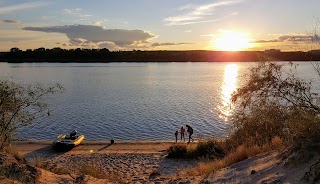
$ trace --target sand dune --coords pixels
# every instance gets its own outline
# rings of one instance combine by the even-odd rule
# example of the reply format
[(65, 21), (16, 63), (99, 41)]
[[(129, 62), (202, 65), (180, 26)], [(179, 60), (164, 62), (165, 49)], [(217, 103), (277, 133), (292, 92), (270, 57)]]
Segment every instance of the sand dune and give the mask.
[[(294, 159), (295, 165), (289, 164), (288, 160), (284, 160), (280, 158), (278, 152), (275, 151), (258, 155), (250, 158), (218, 171), (208, 176), (187, 176), (185, 170), (197, 165), (200, 161), (195, 160), (173, 159), (169, 159), (165, 158), (167, 148), (173, 144), (173, 142), (119, 142), (111, 145), (109, 142), (87, 142), (67, 152), (55, 152), (48, 141), (42, 141), (38, 142), (15, 142), (12, 146), (25, 156), (30, 163), (39, 156), (49, 166), (61, 167), (66, 168), (70, 171), (76, 166), (84, 163), (89, 164), (97, 164), (110, 175), (114, 179), (98, 179), (91, 176), (85, 176), (82, 181), (86, 183), (184, 183), (275, 183), (313, 183), (314, 179), (311, 173), (317, 173), (316, 169), (320, 168), (320, 158), (318, 153), (313, 153), (299, 154), (296, 159), (294, 156), (289, 159)], [(76, 180), (70, 175), (58, 175), (43, 170), (40, 179), (40, 183), (72, 183)], [(316, 170), (310, 171), (312, 164)], [(306, 179), (306, 173), (310, 174)], [(306, 180), (301, 180), (304, 176)]]

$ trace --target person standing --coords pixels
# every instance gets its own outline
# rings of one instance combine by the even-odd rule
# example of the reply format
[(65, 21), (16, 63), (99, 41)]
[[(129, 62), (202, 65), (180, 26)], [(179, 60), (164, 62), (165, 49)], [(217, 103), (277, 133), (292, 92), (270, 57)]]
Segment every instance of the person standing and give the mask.
[(190, 143), (190, 139), (192, 139), (193, 142), (195, 140), (192, 138), (193, 130), (191, 126), (187, 125), (186, 124), (188, 135), (189, 135), (189, 139), (188, 143)]
[(181, 140), (182, 142), (182, 137), (185, 143), (185, 130), (183, 126), (182, 125), (180, 132), (181, 136)]
[(177, 130), (174, 135), (175, 135), (175, 140), (176, 138), (175, 143), (177, 143), (177, 141), (179, 132)]

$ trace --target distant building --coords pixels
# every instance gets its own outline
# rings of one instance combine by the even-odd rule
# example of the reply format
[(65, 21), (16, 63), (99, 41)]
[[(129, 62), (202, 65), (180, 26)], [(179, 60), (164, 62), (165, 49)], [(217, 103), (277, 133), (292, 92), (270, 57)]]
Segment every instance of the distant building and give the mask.
[(271, 53), (270, 54), (276, 53), (280, 53), (282, 51), (279, 49), (268, 49), (263, 52), (267, 53)]

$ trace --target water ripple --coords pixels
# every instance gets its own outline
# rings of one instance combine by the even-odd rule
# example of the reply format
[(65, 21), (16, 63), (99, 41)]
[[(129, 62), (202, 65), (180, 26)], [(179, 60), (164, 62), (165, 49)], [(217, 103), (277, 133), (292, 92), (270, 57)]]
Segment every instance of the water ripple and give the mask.
[[(175, 131), (188, 124), (194, 128), (195, 135), (200, 135), (206, 137), (224, 137), (226, 133), (227, 123), (219, 117), (218, 106), (221, 102), (221, 89), (226, 63), (135, 63), (79, 64), (75, 63), (71, 64), (39, 64), (34, 65), (30, 64), (7, 64), (0, 69), (2, 74), (9, 74), (16, 82), (29, 83), (42, 83), (47, 84), (58, 83), (66, 88), (66, 92), (62, 94), (56, 94), (53, 99), (48, 102), (51, 116), (39, 119), (31, 126), (19, 129), (17, 134), (19, 139), (40, 140), (51, 140), (60, 133), (67, 133), (73, 129), (77, 129), (79, 133), (84, 134), (88, 140), (106, 140), (110, 139), (129, 140), (173, 140)], [(248, 64), (242, 62), (239, 72), (243, 72)]]

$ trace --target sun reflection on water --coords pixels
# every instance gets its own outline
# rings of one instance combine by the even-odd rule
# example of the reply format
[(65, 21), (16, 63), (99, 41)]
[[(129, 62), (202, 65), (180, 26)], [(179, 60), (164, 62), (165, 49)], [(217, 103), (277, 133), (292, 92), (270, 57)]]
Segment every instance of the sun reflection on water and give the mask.
[(230, 64), (226, 65), (224, 73), (224, 79), (221, 88), (221, 100), (219, 108), (220, 112), (220, 118), (224, 118), (225, 121), (227, 121), (229, 116), (232, 114), (234, 107), (232, 103), (231, 102), (231, 97), (232, 93), (236, 90), (237, 86), (238, 72), (238, 65), (236, 64)]

